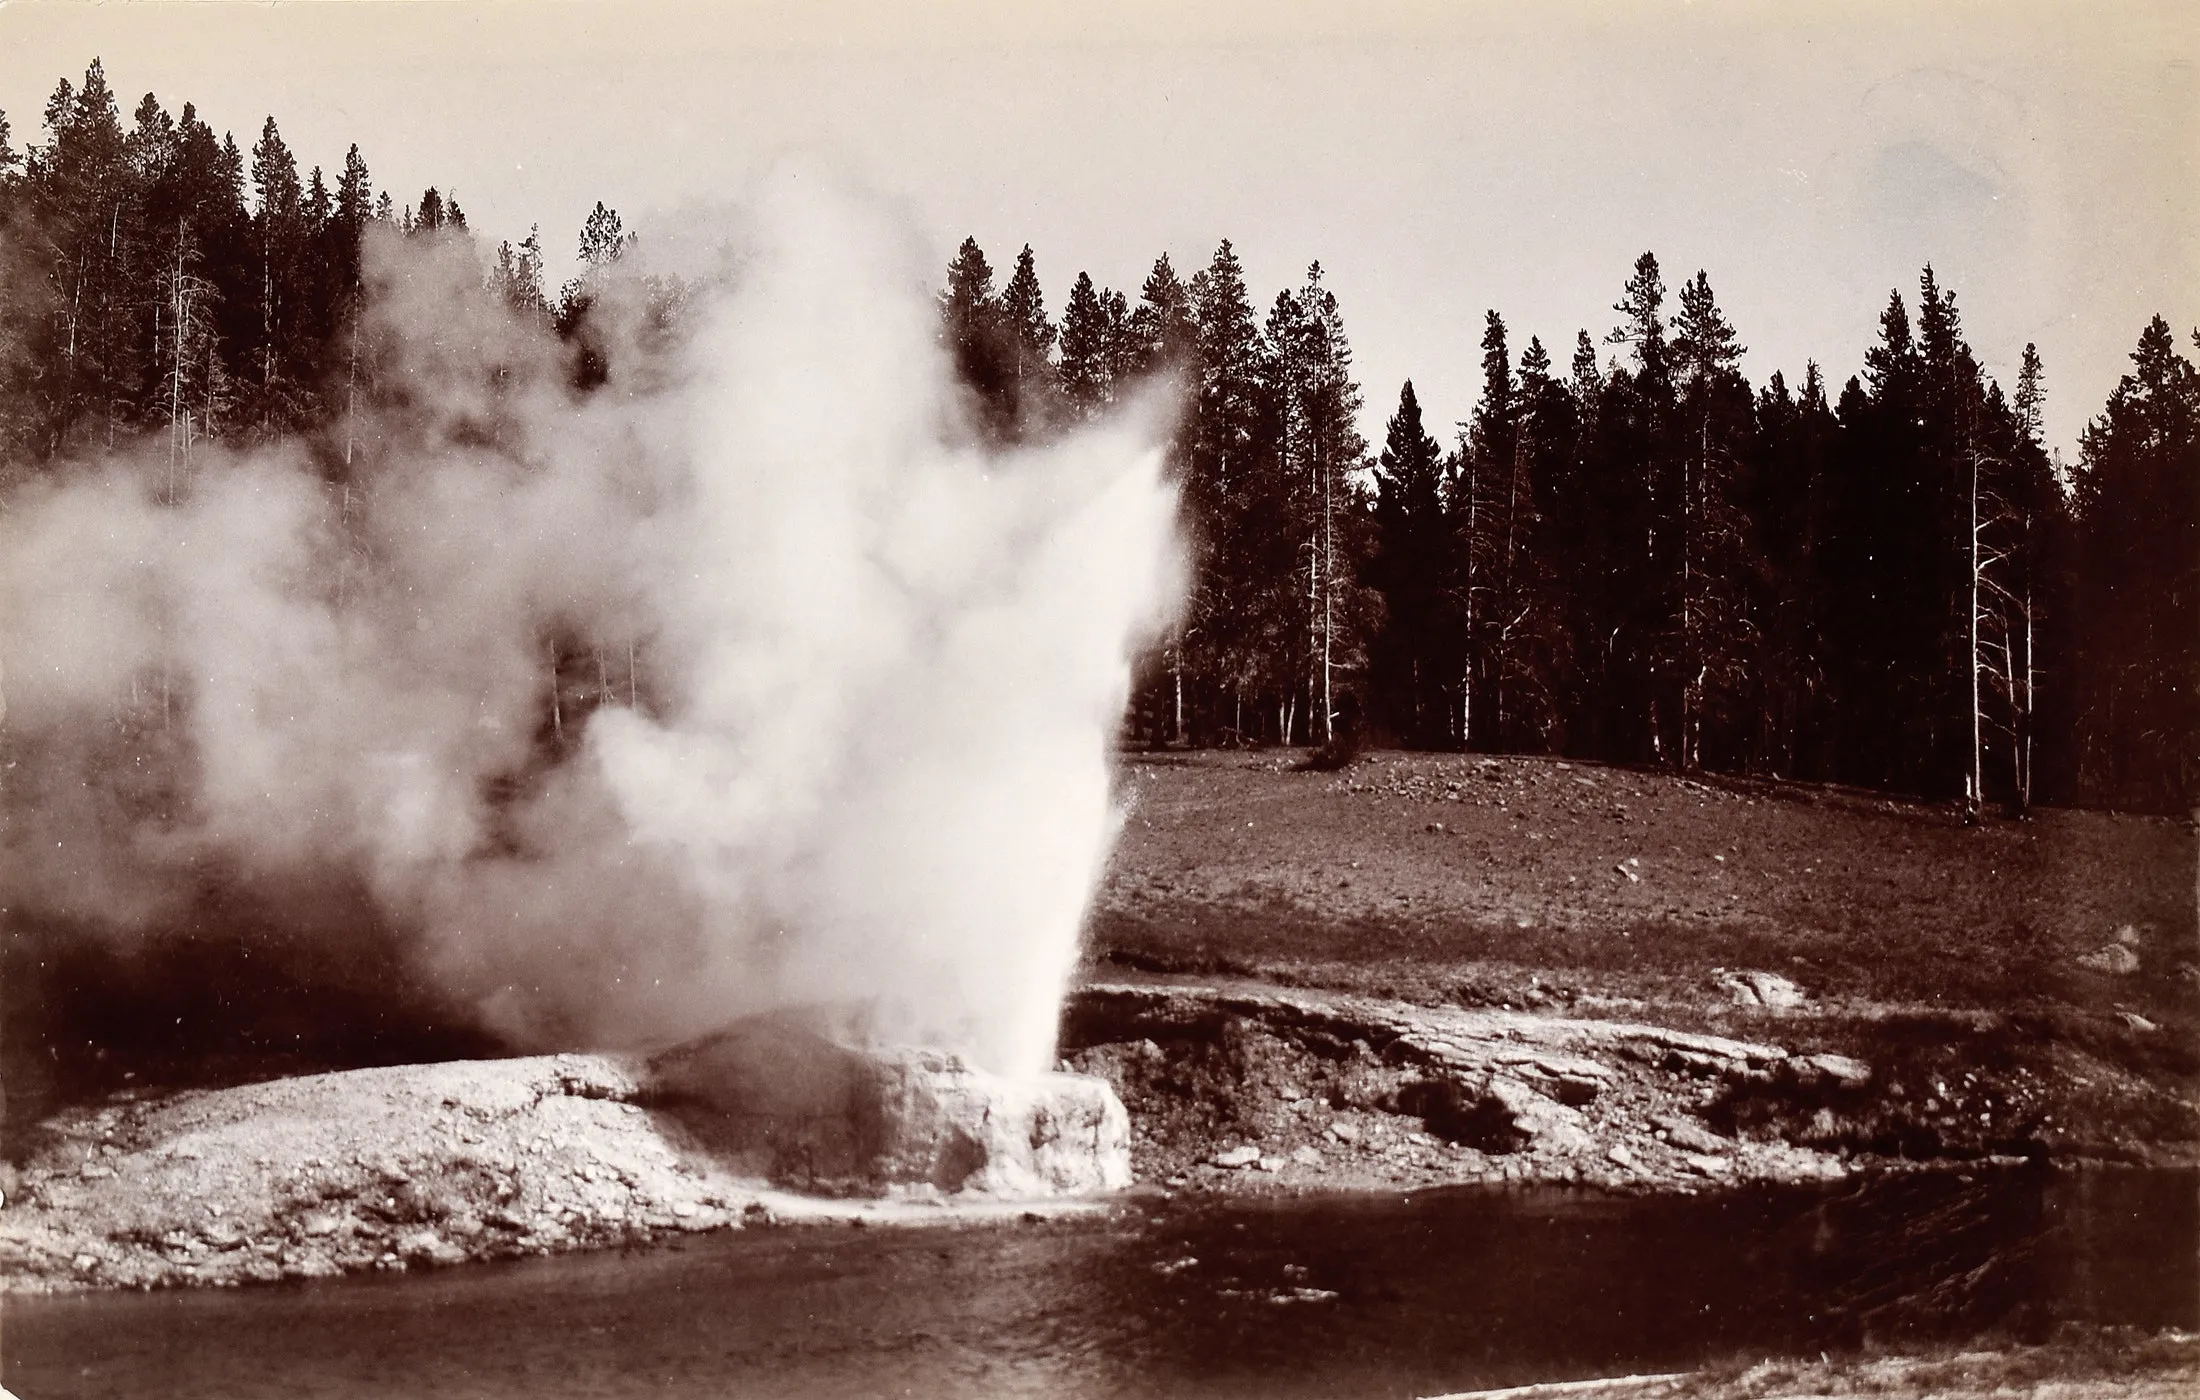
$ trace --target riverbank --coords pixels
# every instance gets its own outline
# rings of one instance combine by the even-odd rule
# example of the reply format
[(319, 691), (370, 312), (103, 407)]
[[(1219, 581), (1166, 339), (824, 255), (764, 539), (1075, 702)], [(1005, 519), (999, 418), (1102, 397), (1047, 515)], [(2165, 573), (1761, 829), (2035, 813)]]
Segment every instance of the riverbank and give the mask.
[[(842, 1122), (772, 1122), (733, 1152), (721, 1127), (737, 1121), (667, 1094), (665, 1065), (591, 1054), (351, 1070), (213, 1090), (117, 1095), (60, 1112), (40, 1125), (34, 1147), (5, 1171), (6, 1206), (0, 1213), (0, 1290), (25, 1293), (231, 1285), (405, 1270), (587, 1250), (643, 1246), (678, 1235), (774, 1224), (917, 1225), (1079, 1212), (1092, 1204), (1048, 1195), (1025, 1150), (1020, 1166), (998, 1147), (949, 1124), (959, 1180), (941, 1183), (931, 1160), (887, 1183), (842, 1178), (857, 1163)], [(932, 1151), (920, 1113), (938, 1108), (939, 1071), (873, 1151)], [(1041, 1162), (1070, 1187), (1102, 1183), (1102, 1162)], [(1048, 1104), (1064, 1138), (1093, 1095), (1056, 1092)], [(949, 1106), (961, 1118), (1003, 1120), (999, 1099)], [(1113, 1124), (1095, 1124), (1121, 1159), (1120, 1108)], [(804, 1168), (830, 1165), (835, 1181)]]
[(1968, 826), (1949, 808), (1853, 791), (1507, 757), (1373, 753), (1336, 772), (1299, 771), (1287, 754), (1136, 755), (1124, 769), (1129, 818), (1088, 936), (1087, 989), (1063, 1023), (1072, 1060), (1114, 1080), (1140, 1127), (1141, 1174), (1198, 1188), (1263, 1189), (1296, 1179), (1389, 1182), (1426, 1179), (1569, 1178), (1632, 1189), (1977, 1159), (2187, 1164), (2200, 1152), (2200, 921), (2191, 884), (2200, 848), (2192, 822), (2060, 810)]
[(2183, 1400), (2200, 1388), (2200, 1337), (2176, 1331), (2138, 1337), (2110, 1329), (2075, 1329), (2052, 1343), (1989, 1349), (1948, 1350), (1935, 1354), (1789, 1361), (1715, 1367), (1692, 1372), (1632, 1376), (1452, 1393), (1432, 1400), (1813, 1400), (1819, 1397), (1874, 1396), (1886, 1400), (1931, 1396), (1938, 1400), (2050, 1400)]

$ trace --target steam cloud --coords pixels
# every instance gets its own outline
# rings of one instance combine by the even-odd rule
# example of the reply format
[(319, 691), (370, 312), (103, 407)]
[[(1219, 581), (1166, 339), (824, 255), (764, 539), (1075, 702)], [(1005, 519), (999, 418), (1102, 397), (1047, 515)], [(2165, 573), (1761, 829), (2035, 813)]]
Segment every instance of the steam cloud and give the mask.
[[(958, 1048), (1007, 1073), (1044, 1067), (1083, 912), (1117, 827), (1109, 757), (1134, 651), (1167, 621), (1180, 567), (1153, 406), (1034, 449), (988, 454), (967, 433), (916, 250), (875, 207), (798, 168), (765, 178), (717, 252), (687, 258), (677, 332), (663, 330), (641, 268), (604, 289), (591, 325), (612, 378), (586, 396), (570, 390), (570, 347), (484, 293), (470, 251), (391, 237), (370, 239), (364, 325), (379, 390), (347, 429), (354, 486), (330, 487), (306, 443), (197, 455), (180, 490), (158, 442), (32, 482), (0, 502), (0, 652), (6, 687), (2, 897), (14, 912), (122, 941), (163, 927), (211, 877), (278, 891), (338, 878), (362, 885), (433, 976), (522, 1044), (648, 1044), (712, 1029), (748, 1012), (813, 1001), (870, 1006), (880, 1033)], [(603, 704), (550, 699), (555, 654)]]

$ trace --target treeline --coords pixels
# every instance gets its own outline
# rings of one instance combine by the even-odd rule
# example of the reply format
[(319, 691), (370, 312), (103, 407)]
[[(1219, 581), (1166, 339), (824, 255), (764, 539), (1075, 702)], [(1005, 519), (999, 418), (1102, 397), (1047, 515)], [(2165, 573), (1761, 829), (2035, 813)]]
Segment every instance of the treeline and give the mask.
[[(217, 135), (187, 102), (176, 115), (147, 93), (126, 123), (96, 59), (79, 85), (61, 81), (45, 105), (43, 143), (17, 152), (7, 117), (0, 112), (0, 481), (88, 447), (110, 448), (134, 435), (163, 434), (180, 457), (205, 438), (269, 440), (316, 432), (355, 405), (372, 357), (356, 335), (362, 296), (361, 247), (372, 224), (409, 236), (465, 236), (468, 220), (456, 196), (432, 187), (405, 205), (373, 186), (359, 147), (351, 145), (332, 180), (317, 164), (304, 174), (271, 116), (247, 153), (230, 133)], [(579, 281), (552, 295), (543, 285), (543, 250), (536, 231), (517, 244), (500, 243), (486, 262), (488, 282), (511, 300), (571, 330), (588, 299)], [(582, 232), (579, 251), (587, 266), (611, 261), (627, 244), (616, 214), (599, 205)]]
[(1178, 375), (1188, 402), (1172, 451), (1195, 547), (1193, 593), (1183, 624), (1143, 677), (1133, 727), (1148, 742), (1327, 745), (1333, 753), (1363, 737), (1430, 748), (1552, 753), (1616, 762), (1833, 781), (2022, 810), (2038, 798), (2184, 813), (2200, 798), (2200, 379), (2159, 316), (2067, 469), (2042, 445), (2043, 365), (2028, 344), (2011, 390), (1986, 375), (1964, 338), (1955, 296), (1925, 268), (1913, 303), (1892, 292), (1861, 371), (1834, 391), (1817, 365), (1752, 386), (1738, 369), (1745, 349), (1701, 270), (1670, 297), (1656, 256), (1645, 252), (1621, 287), (1607, 335), (1578, 332), (1563, 370), (1537, 337), (1519, 348), (1499, 311), (1483, 318), (1480, 399), (1449, 447), (1432, 436), (1409, 381), (1373, 455), (1354, 427), (1362, 401), (1339, 308), (1317, 265), (1258, 316), (1230, 242), (1187, 281), (1161, 256), (1133, 303), (1080, 272), (1054, 324), (1027, 245), (1000, 291), (981, 248), (967, 240), (948, 270), (942, 332), (991, 432), (1015, 439), (1096, 413), (1147, 374)]
[[(1483, 318), (1480, 401), (1448, 446), (1433, 436), (1408, 382), (1378, 449), (1357, 431), (1362, 398), (1340, 309), (1318, 266), (1258, 309), (1229, 242), (1187, 278), (1161, 256), (1134, 299), (1079, 275), (1054, 319), (1027, 246), (1002, 287), (977, 243), (966, 240), (947, 271), (940, 328), (983, 431), (1004, 442), (1056, 433), (1165, 374), (1185, 393), (1171, 454), (1193, 543), (1192, 594), (1181, 625), (1143, 671), (1132, 728), (1149, 743), (1329, 745), (1372, 740), (1830, 780), (2021, 809), (2035, 799), (2187, 812), (2200, 794), (2200, 378), (2159, 316), (2068, 467), (2042, 447), (2043, 368), (2030, 346), (2009, 390), (1987, 377), (1964, 340), (1954, 297), (1926, 269), (1913, 304), (1893, 293), (1860, 372), (1834, 391), (1816, 365), (1753, 387), (1740, 373), (1741, 341), (1700, 271), (1672, 297), (1649, 253), (1622, 283), (1608, 335), (1579, 332), (1563, 369), (1538, 338), (1520, 347), (1498, 311)], [(43, 142), (18, 152), (0, 113), (0, 485), (77, 453), (154, 437), (186, 464), (198, 440), (303, 437), (335, 480), (352, 468), (340, 423), (373, 386), (373, 346), (360, 346), (361, 246), (372, 224), (409, 237), (471, 238), (456, 197), (432, 188), (400, 207), (352, 147), (335, 178), (299, 166), (270, 117), (250, 150), (147, 94), (126, 123), (97, 63), (47, 102)], [(587, 329), (590, 278), (631, 240), (600, 203), (580, 234), (583, 278), (550, 293), (538, 235), (479, 254), (488, 287), (571, 338), (576, 392), (603, 378)]]

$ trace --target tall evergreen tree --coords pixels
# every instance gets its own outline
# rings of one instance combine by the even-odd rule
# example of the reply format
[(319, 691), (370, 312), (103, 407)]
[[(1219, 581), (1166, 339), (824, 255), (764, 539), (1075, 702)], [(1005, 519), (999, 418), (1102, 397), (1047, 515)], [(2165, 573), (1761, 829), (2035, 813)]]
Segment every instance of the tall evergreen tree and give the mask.
[(250, 347), (252, 367), (245, 413), (258, 434), (269, 437), (293, 430), (308, 417), (314, 374), (310, 345), (308, 252), (311, 232), (295, 159), (270, 115), (252, 152), (251, 177), (255, 203), (252, 226), (258, 320)]
[(131, 404), (135, 319), (131, 313), (130, 238), (135, 233), (134, 184), (119, 113), (97, 58), (86, 71), (81, 89), (61, 81), (45, 107), (46, 145), (32, 153), (26, 174), (35, 225), (40, 231), (55, 323), (50, 333), (55, 352), (44, 407), (46, 452), (51, 453), (89, 426), (109, 444), (128, 426)]
[(1681, 437), (1671, 457), (1672, 478), (1662, 495), (1660, 521), (1673, 593), (1669, 648), (1675, 664), (1674, 762), (1687, 771), (1704, 765), (1707, 738), (1722, 766), (1738, 765), (1746, 755), (1753, 737), (1757, 633), (1751, 595), (1758, 568), (1739, 478), (1750, 454), (1755, 404), (1738, 367), (1744, 349), (1718, 306), (1705, 272), (1682, 286), (1671, 348)]
[(1043, 427), (1052, 419), (1056, 403), (1053, 392), (1055, 375), (1051, 354), (1058, 332), (1045, 311), (1043, 290), (1035, 270), (1035, 258), (1029, 243), (1019, 253), (1015, 268), (999, 299), (999, 312), (1007, 357), (1004, 386), (1009, 396), (1008, 416), (1019, 432)]
[(941, 340), (951, 355), (959, 381), (970, 391), (981, 427), (997, 440), (1013, 434), (1014, 422), (1009, 385), (1009, 358), (990, 264), (974, 238), (965, 237), (949, 267), (946, 286), (940, 297)]
[(1143, 373), (1158, 369), (1179, 371), (1191, 363), (1198, 349), (1199, 325), (1191, 296), (1165, 253), (1159, 256), (1142, 286), (1140, 302), (1130, 316), (1133, 373)]
[[(1194, 735), (1219, 730), (1236, 739), (1266, 732), (1271, 705), (1281, 717), (1298, 674), (1289, 644), (1297, 617), (1289, 584), (1296, 541), (1288, 522), (1287, 485), (1279, 465), (1280, 432), (1263, 373), (1266, 353), (1233, 244), (1225, 239), (1184, 291), (1193, 322), (1188, 377), (1192, 400), (1178, 446), (1181, 486), (1193, 557), (1192, 586), (1176, 646), (1178, 666), (1193, 690), (1190, 719)], [(1174, 273), (1162, 260), (1149, 278), (1142, 308), (1156, 358), (1167, 354), (1174, 317)], [(1217, 712), (1209, 721), (1204, 709), (1210, 695)]]
[(1359, 677), (1364, 673), (1368, 607), (1353, 582), (1363, 545), (1362, 516), (1354, 483), (1365, 462), (1366, 446), (1355, 425), (1362, 395), (1351, 374), (1351, 352), (1335, 296), (1325, 287), (1319, 262), (1310, 265), (1305, 283), (1295, 292), (1281, 293), (1267, 325), (1268, 375), (1282, 409), (1282, 463), (1291, 486), (1292, 518), (1300, 553), (1299, 572), (1303, 580), (1306, 735), (1325, 744), (1336, 741), (1339, 725), (1358, 704)]
[(1424, 428), (1420, 405), (1410, 380), (1402, 386), (1397, 410), (1387, 422), (1385, 445), (1377, 461), (1376, 544), (1368, 563), (1369, 579), (1384, 602), (1382, 629), (1371, 655), (1371, 690), (1386, 727), (1407, 742), (1433, 748), (1450, 741), (1449, 681), (1458, 671), (1458, 642), (1449, 597), (1454, 545), (1443, 497), (1443, 451)]
[(1111, 399), (1115, 364), (1113, 340), (1116, 330), (1110, 325), (1106, 306), (1088, 273), (1080, 270), (1065, 307), (1060, 335), (1061, 353), (1058, 370), (1063, 396), (1073, 417), (1087, 419), (1095, 416)]
[(1496, 653), (1500, 661), (1494, 695), (1497, 737), (1509, 748), (1546, 751), (1563, 741), (1561, 694), (1573, 652), (1565, 629), (1557, 538), (1550, 527), (1556, 495), (1570, 486), (1579, 430), (1578, 406), (1569, 386), (1555, 377), (1550, 359), (1539, 339), (1532, 336), (1518, 367), (1516, 474), (1508, 483), (1507, 529), (1499, 572), (1502, 585)]
[(1827, 748), (1829, 689), (1826, 631), (1830, 600), (1824, 570), (1827, 475), (1838, 429), (1816, 361), (1807, 364), (1801, 394), (1792, 393), (1783, 375), (1775, 371), (1757, 400), (1755, 458), (1747, 500), (1751, 526), (1764, 571), (1757, 602), (1764, 642), (1764, 659), (1757, 686), (1753, 766), (1779, 776), (1824, 779), (1833, 773)]
[(2200, 372), (2179, 352), (2166, 320), (2156, 315), (2142, 332), (2127, 373), (2082, 436), (2076, 484), (2078, 633), (2070, 680), (2077, 693), (2078, 779), (2093, 799), (2140, 810), (2188, 812), (2200, 798)]

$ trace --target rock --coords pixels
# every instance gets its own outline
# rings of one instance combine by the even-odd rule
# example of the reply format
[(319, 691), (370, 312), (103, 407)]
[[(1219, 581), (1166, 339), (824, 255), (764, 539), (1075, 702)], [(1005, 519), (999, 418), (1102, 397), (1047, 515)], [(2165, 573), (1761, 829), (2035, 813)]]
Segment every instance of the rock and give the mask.
[(1236, 1147), (1223, 1150), (1216, 1153), (1209, 1159), (1214, 1166), (1233, 1169), (1252, 1165), (1260, 1160), (1261, 1155), (1257, 1146), (1243, 1144)]
[(1589, 1139), (1579, 1112), (1544, 1096), (1517, 1078), (1499, 1072), (1478, 1089), (1449, 1076), (1411, 1082), (1400, 1089), (1397, 1102), (1402, 1111), (1420, 1116), (1430, 1132), (1444, 1141), (1494, 1153), (1509, 1153), (1530, 1145), (1549, 1146), (1564, 1152), (1587, 1147)]
[(2127, 976), (2139, 971), (2140, 959), (2130, 947), (2120, 942), (2108, 944), (2093, 952), (2079, 956), (2076, 961), (2079, 966), (2113, 976)]
[(1720, 1078), (1731, 1072), (1736, 1062), (1723, 1057), (1681, 1048), (1666, 1048), (1662, 1058), (1662, 1067), (1672, 1072), (1683, 1073), (1702, 1078)]
[(237, 1225), (225, 1219), (216, 1218), (200, 1228), (199, 1233), (206, 1243), (217, 1249), (225, 1250), (238, 1247), (245, 1242), (245, 1234)]
[(1262, 1155), (1257, 1162), (1258, 1170), (1269, 1173), (1279, 1173), (1286, 1164), (1286, 1160), (1283, 1156), (1271, 1155)]
[(433, 1230), (422, 1229), (405, 1234), (396, 1243), (395, 1253), (399, 1259), (412, 1263), (452, 1264), (465, 1260), (464, 1251), (443, 1239)]
[(1553, 1101), (1518, 1080), (1502, 1075), (1492, 1075), (1486, 1089), (1486, 1099), (1500, 1105), (1511, 1115), (1514, 1128), (1537, 1146), (1567, 1152), (1583, 1150), (1591, 1145), (1591, 1138), (1578, 1111)]
[(1869, 1065), (1851, 1057), (1830, 1053), (1821, 1053), (1802, 1057), (1800, 1063), (1818, 1072), (1846, 1091), (1860, 1089), (1870, 1084), (1873, 1072)]
[(1777, 1009), (1788, 1009), (1802, 1005), (1807, 998), (1803, 990), (1790, 980), (1777, 974), (1753, 970), (1733, 971), (1714, 969), (1714, 977), (1717, 985), (1727, 993), (1734, 1004), (1760, 1006)]
[(1734, 1165), (1727, 1158), (1705, 1154), (1684, 1153), (1682, 1161), (1689, 1169), (1707, 1177), (1721, 1177), (1731, 1174)]
[(2127, 1010), (2119, 1010), (2117, 1014), (2122, 1022), (2131, 1030), (2142, 1033), (2150, 1033), (2159, 1029), (2158, 1025), (2145, 1017)]
[(327, 1211), (311, 1210), (306, 1212), (298, 1218), (298, 1226), (302, 1234), (311, 1237), (318, 1237), (332, 1234), (339, 1228), (340, 1222), (339, 1217)]
[(1660, 1115), (1652, 1118), (1651, 1123), (1663, 1132), (1667, 1141), (1677, 1148), (1696, 1153), (1716, 1153), (1730, 1150), (1732, 1145), (1694, 1121), (1678, 1115)]
[(738, 1168), (808, 1189), (878, 1191), (889, 1185), (927, 1183), (941, 1191), (1019, 1198), (1114, 1191), (1131, 1184), (1128, 1116), (1112, 1088), (1098, 1077), (1058, 1073), (1013, 1080), (978, 1070), (947, 1052), (901, 1048), (860, 1049), (828, 1037), (797, 1017), (762, 1016), (658, 1056), (647, 1067), (648, 1092), (713, 1152)]
[(2116, 933), (2116, 941), (2126, 946), (2136, 948), (2143, 942), (2140, 932), (2134, 925), (2128, 923), (2121, 926)]
[(1342, 1120), (1331, 1122), (1326, 1130), (1327, 1134), (1335, 1140), (1345, 1143), (1356, 1142), (1360, 1136), (1359, 1129), (1352, 1123)]
[(1599, 1081), (1593, 1078), (1568, 1074), (1555, 1075), (1552, 1082), (1552, 1095), (1561, 1103), (1570, 1107), (1582, 1107), (1594, 1101), (1598, 1095), (1601, 1087)]
[(1609, 1161), (1624, 1168), (1633, 1168), (1638, 1160), (1624, 1144), (1612, 1146), (1605, 1155)]
[(1318, 1149), (1310, 1145), (1303, 1145), (1294, 1149), (1290, 1155), (1292, 1161), (1302, 1166), (1317, 1168), (1323, 1164), (1323, 1157)]

